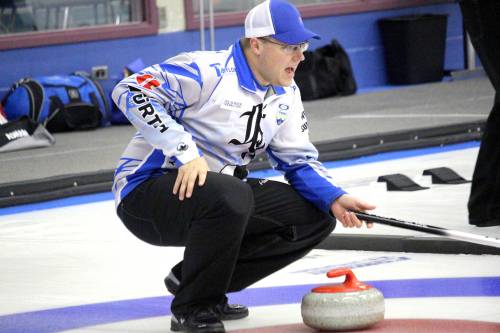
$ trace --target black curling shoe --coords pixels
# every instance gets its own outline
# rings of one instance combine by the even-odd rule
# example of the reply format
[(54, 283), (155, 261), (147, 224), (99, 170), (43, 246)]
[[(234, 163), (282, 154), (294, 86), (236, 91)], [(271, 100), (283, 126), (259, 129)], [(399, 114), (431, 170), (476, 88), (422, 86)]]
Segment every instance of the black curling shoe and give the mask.
[[(223, 301), (212, 308), (213, 311), (217, 316), (220, 320), (234, 320), (243, 318), (248, 316), (249, 314), (248, 308), (246, 306), (237, 304), (228, 304), (228, 300), (225, 296)], [(167, 289), (171, 294), (175, 295), (178, 287), (180, 283), (176, 276), (171, 271), (167, 277), (164, 280)]]
[(223, 324), (215, 313), (209, 308), (199, 308), (201, 309), (196, 309), (186, 315), (172, 315), (171, 324), (171, 331), (177, 332), (198, 333), (222, 333), (226, 331)]

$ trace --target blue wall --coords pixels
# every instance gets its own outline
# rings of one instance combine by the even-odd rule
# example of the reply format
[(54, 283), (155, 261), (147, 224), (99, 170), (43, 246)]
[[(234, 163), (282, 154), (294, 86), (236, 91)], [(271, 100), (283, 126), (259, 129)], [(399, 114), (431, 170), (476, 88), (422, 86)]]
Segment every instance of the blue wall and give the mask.
[[(199, 49), (199, 31), (184, 31), (153, 36), (41, 47), (0, 51), (0, 95), (4, 94), (12, 83), (22, 77), (70, 73), (77, 70), (89, 71), (93, 65), (108, 65), (111, 79), (104, 82), (105, 87), (111, 87), (120, 74), (124, 66), (140, 56), (147, 66), (159, 62), (180, 52)], [(382, 18), (404, 15), (428, 13), (448, 15), (448, 25), (446, 45), (445, 70), (464, 69), (462, 18), (458, 5), (453, 3), (395, 10), (373, 12), (309, 19), (305, 20), (305, 25), (322, 36), (321, 41), (312, 41), (312, 48), (324, 45), (334, 38), (340, 41), (350, 56), (358, 86), (362, 88), (380, 86), (387, 83), (383, 52), (377, 21)], [(216, 29), (216, 49), (225, 48), (243, 35), (243, 26)], [(421, 52), (425, 56), (425, 49)]]

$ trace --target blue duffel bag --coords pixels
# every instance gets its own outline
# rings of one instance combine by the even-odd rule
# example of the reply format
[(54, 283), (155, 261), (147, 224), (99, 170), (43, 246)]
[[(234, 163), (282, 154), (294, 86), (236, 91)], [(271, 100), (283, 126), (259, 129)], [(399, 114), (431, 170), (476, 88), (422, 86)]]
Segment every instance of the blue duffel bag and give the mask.
[(8, 120), (14, 120), (26, 115), (35, 122), (43, 124), (50, 132), (58, 132), (91, 129), (109, 125), (110, 103), (109, 98), (99, 83), (82, 73), (77, 73), (69, 75), (44, 76), (22, 79), (15, 83), (2, 101), (3, 108)]

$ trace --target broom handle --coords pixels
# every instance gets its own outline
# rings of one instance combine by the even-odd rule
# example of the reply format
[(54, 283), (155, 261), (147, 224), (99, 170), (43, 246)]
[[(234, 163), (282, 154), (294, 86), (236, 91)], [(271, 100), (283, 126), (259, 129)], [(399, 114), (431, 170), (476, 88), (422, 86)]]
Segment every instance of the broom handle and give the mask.
[(461, 231), (453, 230), (435, 226), (406, 221), (399, 220), (356, 211), (353, 211), (358, 218), (365, 221), (387, 225), (400, 228), (414, 230), (430, 234), (438, 235), (444, 237), (477, 244), (493, 247), (500, 248), (500, 239), (494, 237), (479, 235)]

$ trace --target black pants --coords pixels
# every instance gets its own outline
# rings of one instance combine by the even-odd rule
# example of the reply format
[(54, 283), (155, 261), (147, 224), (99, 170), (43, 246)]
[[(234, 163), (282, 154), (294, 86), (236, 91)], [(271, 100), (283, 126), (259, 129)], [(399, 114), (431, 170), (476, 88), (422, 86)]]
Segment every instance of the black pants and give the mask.
[(468, 204), (469, 216), (469, 223), (480, 226), (500, 225), (500, 0), (462, 0), (460, 3), (465, 27), (471, 39), (473, 45), (496, 92), (494, 105), (487, 120), (472, 180), (471, 191)]
[(331, 233), (335, 226), (335, 220), (306, 201), (288, 185), (280, 182), (252, 179), (245, 182), (235, 177), (209, 172), (204, 186), (196, 187), (191, 198), (181, 201), (172, 194), (176, 174), (172, 173), (148, 180), (140, 185), (126, 197), (118, 207), (118, 214), (128, 229), (141, 240), (154, 245), (165, 246), (185, 246), (183, 261), (175, 266), (174, 272), (182, 280), (172, 304), (172, 312), (176, 314), (186, 313), (198, 306), (215, 304), (221, 301), (227, 292), (239, 291), (302, 257)]

